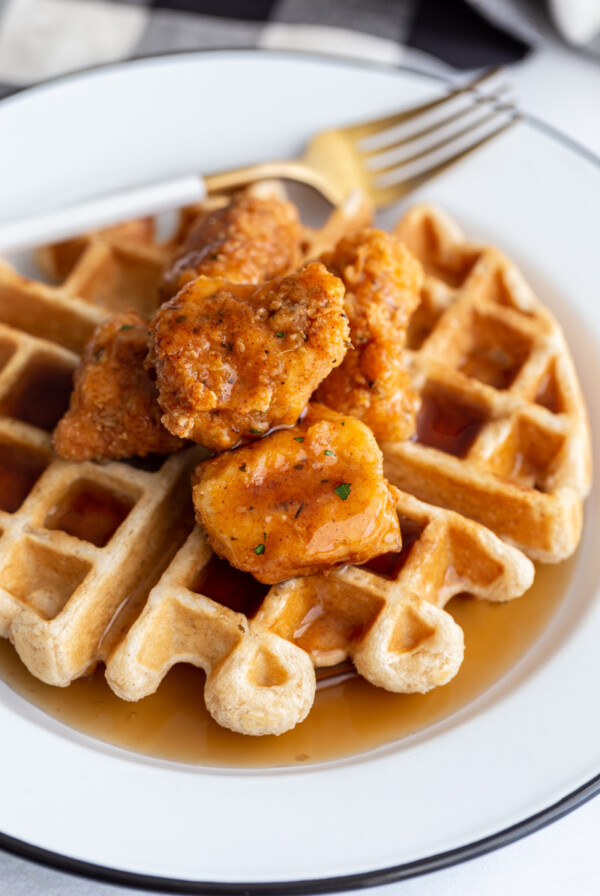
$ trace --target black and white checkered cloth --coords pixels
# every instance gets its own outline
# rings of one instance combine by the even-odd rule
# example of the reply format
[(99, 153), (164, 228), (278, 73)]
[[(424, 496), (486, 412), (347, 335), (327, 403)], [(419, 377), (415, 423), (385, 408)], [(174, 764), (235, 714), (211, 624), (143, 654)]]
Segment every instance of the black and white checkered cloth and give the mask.
[(126, 59), (185, 50), (246, 47), (317, 52), (395, 64), (404, 64), (420, 70), (437, 72), (455, 69), (472, 69), (516, 61), (544, 41), (555, 39), (552, 22), (565, 38), (600, 54), (600, 38), (592, 36), (600, 25), (600, 3), (596, 0), (547, 0), (547, 5), (537, 0), (0, 0), (0, 97), (15, 90), (67, 72)]

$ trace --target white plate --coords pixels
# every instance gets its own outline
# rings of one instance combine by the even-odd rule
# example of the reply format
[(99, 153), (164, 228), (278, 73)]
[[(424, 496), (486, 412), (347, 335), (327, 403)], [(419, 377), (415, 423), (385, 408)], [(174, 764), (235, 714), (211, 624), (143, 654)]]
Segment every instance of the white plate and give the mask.
[[(600, 788), (600, 664), (598, 645), (600, 638), (600, 552), (594, 549), (598, 504), (597, 489), (588, 503), (585, 535), (573, 584), (548, 629), (530, 652), (490, 691), (447, 721), (377, 753), (337, 763), (292, 770), (244, 771), (194, 768), (140, 757), (96, 742), (53, 721), (0, 683), (0, 844), (38, 858), (122, 882), (133, 881), (150, 886), (166, 878), (171, 890), (268, 889), (268, 881), (290, 892), (341, 888), (391, 880), (480, 853), (556, 817)], [(198, 169), (212, 170), (265, 158), (294, 156), (312, 133), (324, 127), (384, 113), (439, 92), (436, 83), (410, 73), (310, 58), (242, 51), (184, 55), (122, 65), (68, 78), (10, 99), (0, 104), (0, 195), (5, 214), (33, 191), (42, 206), (57, 195), (75, 200), (93, 185), (112, 189)], [(448, 209), (473, 236), (499, 244), (518, 261), (542, 298), (563, 321), (589, 401), (596, 446), (600, 446), (598, 413), (591, 401), (599, 381), (598, 224), (600, 205), (600, 168), (531, 123), (523, 123), (414, 197), (432, 199)]]

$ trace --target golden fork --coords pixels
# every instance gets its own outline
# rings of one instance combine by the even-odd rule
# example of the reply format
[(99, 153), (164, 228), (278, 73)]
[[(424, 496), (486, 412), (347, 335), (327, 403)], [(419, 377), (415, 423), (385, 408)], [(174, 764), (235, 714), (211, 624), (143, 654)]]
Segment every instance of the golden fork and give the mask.
[[(513, 106), (498, 102), (509, 87), (503, 85), (491, 93), (476, 93), (476, 88), (498, 74), (499, 69), (493, 69), (437, 99), (382, 118), (315, 134), (301, 157), (295, 160), (267, 162), (206, 176), (204, 180), (208, 194), (227, 192), (261, 179), (280, 178), (301, 182), (314, 188), (336, 207), (340, 207), (357, 188), (362, 189), (378, 209), (394, 203), (429, 179), (445, 170), (513, 125), (521, 117)], [(440, 120), (427, 123), (432, 111), (443, 110), (459, 97), (470, 95), (471, 102)], [(482, 104), (488, 107), (488, 113), (442, 137), (438, 137), (448, 126), (460, 123)], [(411, 155), (398, 161), (388, 161), (405, 146)], [(410, 134), (396, 134), (399, 126), (410, 125)], [(482, 134), (481, 128), (494, 124), (498, 125)], [(430, 141), (421, 149), (419, 144), (425, 137)], [(406, 173), (409, 164), (415, 173)]]
[[(401, 200), (405, 195), (511, 127), (521, 117), (513, 106), (500, 100), (509, 88), (505, 84), (489, 94), (476, 89), (499, 72), (495, 68), (437, 99), (389, 116), (343, 128), (321, 132), (312, 138), (303, 156), (299, 159), (264, 163), (202, 177), (196, 174), (87, 199), (76, 204), (44, 212), (31, 211), (19, 220), (0, 221), (0, 252), (10, 252), (58, 241), (134, 218), (156, 214), (200, 201), (208, 194), (226, 192), (265, 178), (291, 179), (312, 186), (336, 207), (341, 207), (354, 191), (361, 188), (377, 209)], [(483, 106), (484, 115), (469, 123), (467, 118)], [(464, 108), (455, 108), (461, 97), (467, 101)], [(398, 160), (397, 153), (408, 150), (408, 156)], [(438, 120), (434, 116), (441, 111), (444, 117)]]

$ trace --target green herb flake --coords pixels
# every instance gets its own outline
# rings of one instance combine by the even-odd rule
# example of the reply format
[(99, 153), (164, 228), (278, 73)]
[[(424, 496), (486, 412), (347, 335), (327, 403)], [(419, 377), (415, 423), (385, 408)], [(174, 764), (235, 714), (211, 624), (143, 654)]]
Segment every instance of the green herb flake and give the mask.
[(301, 512), (304, 506), (304, 503), (301, 503), (299, 507), (294, 516), (294, 519), (297, 519)]
[(286, 334), (285, 332), (279, 331), (280, 332), (276, 332), (277, 339), (278, 338), (285, 338)]
[(352, 483), (342, 483), (334, 489), (335, 493), (343, 500), (347, 499), (350, 493)]
[(263, 532), (263, 540), (265, 543), (267, 539), (267, 535), (266, 532)]
[(122, 325), (119, 329), (121, 331), (125, 331), (130, 330), (134, 328), (134, 325), (124, 324), (126, 325)]
[(304, 437), (294, 437), (294, 440), (299, 442), (302, 443), (304, 442)]
[(324, 451), (324, 455), (328, 456), (332, 456), (334, 457), (336, 456), (334, 452), (328, 449)]
[(243, 472), (246, 472), (247, 468), (247, 466), (245, 462), (239, 466), (239, 470)]
[(187, 317), (184, 315), (178, 315), (176, 318), (176, 322), (178, 323), (182, 323), (187, 321)]
[(261, 431), (253, 428), (252, 428), (249, 430), (251, 434), (260, 435), (262, 434)]
[(258, 555), (263, 555), (266, 549), (266, 548), (265, 544), (258, 544), (254, 549), (254, 553)]

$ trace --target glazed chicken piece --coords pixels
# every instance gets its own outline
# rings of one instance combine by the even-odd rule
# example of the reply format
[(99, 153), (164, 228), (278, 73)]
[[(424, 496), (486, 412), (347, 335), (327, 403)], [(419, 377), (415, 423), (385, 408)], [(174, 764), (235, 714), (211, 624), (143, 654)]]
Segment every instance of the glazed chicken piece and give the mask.
[(197, 467), (193, 477), (193, 499), (198, 523), (204, 529), (215, 552), (263, 583), (275, 583), (296, 575), (309, 575), (345, 563), (361, 564), (376, 556), (401, 549), (401, 536), (396, 509), (396, 489), (384, 479), (382, 455), (372, 434), (366, 426), (354, 418), (341, 415), (322, 406), (311, 405), (304, 419), (294, 428), (278, 431), (255, 443), (204, 461)]
[(408, 377), (403, 358), (408, 323), (419, 302), (423, 276), (421, 265), (396, 237), (375, 229), (366, 229), (350, 239), (342, 239), (333, 252), (325, 255), (322, 260), (329, 270), (341, 278), (346, 286), (345, 309), (349, 319), (352, 345), (343, 362), (320, 386), (314, 398), (339, 411), (356, 416), (368, 425), (380, 442), (405, 440), (414, 434), (418, 398)]
[(221, 279), (198, 278), (158, 310), (151, 325), (149, 362), (155, 366), (164, 426), (175, 435), (195, 441), (217, 452), (265, 434), (271, 427), (295, 424), (315, 388), (342, 360), (347, 349), (349, 330), (343, 307), (344, 284), (316, 262), (297, 273), (259, 286), (233, 284)]
[(158, 405), (156, 385), (144, 365), (147, 353), (148, 326), (135, 311), (129, 310), (118, 314), (97, 329), (85, 348), (81, 362), (75, 373), (74, 386), (69, 409), (54, 431), (54, 443), (57, 453), (68, 460), (80, 461), (92, 459), (143, 456), (153, 453), (165, 454), (175, 452), (183, 446), (182, 440), (169, 433), (160, 422), (161, 411)]
[(257, 284), (289, 273), (298, 266), (300, 259), (300, 242), (302, 233), (296, 207), (289, 202), (275, 196), (260, 197), (246, 190), (236, 195), (228, 206), (200, 215), (188, 232), (163, 275), (161, 293), (164, 299), (173, 296), (187, 283), (201, 275), (214, 278), (223, 278), (231, 282)]

